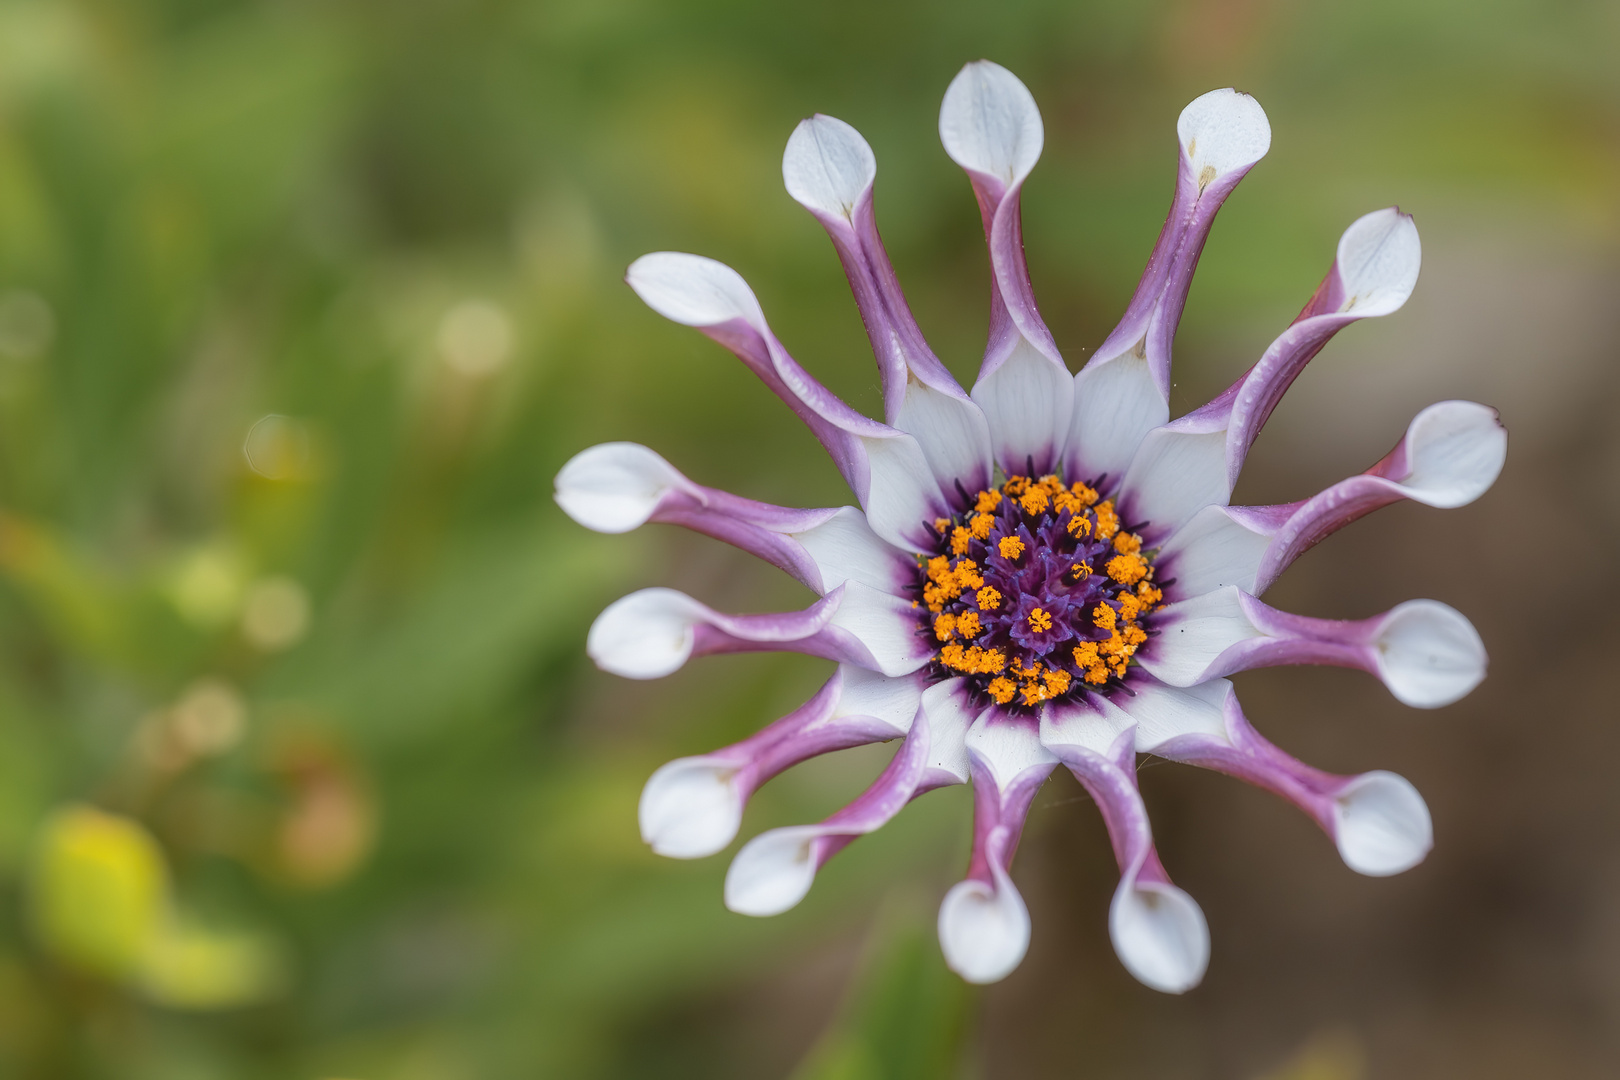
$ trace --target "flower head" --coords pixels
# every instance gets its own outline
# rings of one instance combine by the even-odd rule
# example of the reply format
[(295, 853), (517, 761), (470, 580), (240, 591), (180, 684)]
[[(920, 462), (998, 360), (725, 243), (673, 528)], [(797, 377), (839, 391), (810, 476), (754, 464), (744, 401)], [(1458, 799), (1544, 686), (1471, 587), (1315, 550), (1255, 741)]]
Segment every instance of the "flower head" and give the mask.
[(1230, 506), (1230, 496), (1250, 445), (1291, 381), (1340, 328), (1399, 309), (1415, 285), (1421, 253), (1413, 220), (1392, 207), (1355, 220), (1300, 315), (1229, 389), (1187, 416), (1169, 419), (1171, 345), (1197, 260), (1219, 206), (1270, 146), (1269, 122), (1252, 97), (1222, 89), (1192, 101), (1178, 120), (1178, 171), (1170, 213), (1123, 319), (1077, 376), (1069, 373), (1037, 308), (1023, 257), (1019, 195), (1042, 150), (1043, 124), (1030, 92), (1008, 71), (983, 60), (965, 67), (946, 91), (939, 124), (946, 151), (968, 174), (981, 211), (993, 273), (989, 344), (973, 391), (965, 392), (930, 350), (910, 312), (875, 228), (873, 152), (848, 124), (819, 114), (798, 125), (782, 163), (787, 191), (825, 227), (847, 273), (883, 379), (884, 423), (854, 411), (803, 370), (774, 336), (752, 291), (730, 267), (692, 254), (654, 253), (634, 262), (627, 280), (650, 307), (728, 347), (814, 431), (852, 488), (860, 508), (784, 509), (697, 485), (645, 446), (607, 443), (576, 455), (557, 476), (557, 502), (582, 525), (622, 533), (649, 520), (680, 524), (748, 550), (791, 574), (820, 597), (802, 612), (730, 617), (670, 589), (646, 589), (612, 604), (591, 627), (587, 651), (601, 668), (632, 678), (659, 678), (704, 653), (787, 649), (835, 661), (836, 672), (809, 702), (739, 744), (665, 764), (648, 782), (639, 807), (643, 836), (656, 852), (685, 859), (717, 853), (736, 836), (746, 799), (772, 776), (815, 755), (874, 741), (902, 740), (890, 764), (865, 793), (822, 823), (770, 830), (743, 845), (726, 876), (725, 901), (734, 911), (765, 916), (794, 907), (828, 858), (930, 789), (961, 783), (975, 787), (974, 845), (966, 878), (944, 897), (938, 927), (947, 963), (972, 982), (996, 981), (1017, 967), (1029, 944), (1030, 921), (1009, 869), (1033, 796), (1056, 766), (1068, 767), (1100, 807), (1122, 872), (1109, 924), (1120, 960), (1145, 985), (1176, 993), (1198, 984), (1208, 960), (1208, 930), (1198, 904), (1172, 884), (1155, 851), (1134, 768), (1139, 752), (1204, 766), (1270, 789), (1302, 807), (1330, 836), (1353, 871), (1387, 876), (1419, 863), (1431, 846), (1430, 816), (1415, 788), (1392, 772), (1336, 776), (1305, 766), (1265, 740), (1242, 714), (1226, 675), (1261, 666), (1308, 663), (1356, 667), (1378, 676), (1402, 703), (1433, 708), (1465, 696), (1484, 676), (1486, 654), (1466, 618), (1437, 601), (1412, 601), (1360, 622), (1288, 615), (1257, 599), (1296, 557), (1341, 526), (1401, 498), (1448, 508), (1479, 498), (1501, 470), (1507, 440), (1493, 409), (1453, 400), (1424, 409), (1385, 459), (1308, 500), (1277, 506)]

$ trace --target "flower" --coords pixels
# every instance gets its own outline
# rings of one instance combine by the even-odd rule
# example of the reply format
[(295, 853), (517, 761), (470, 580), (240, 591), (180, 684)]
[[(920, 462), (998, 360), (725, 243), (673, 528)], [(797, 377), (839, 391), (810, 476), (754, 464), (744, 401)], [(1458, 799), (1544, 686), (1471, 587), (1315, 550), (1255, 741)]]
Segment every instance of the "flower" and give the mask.
[(1208, 962), (1208, 929), (1198, 904), (1171, 882), (1155, 850), (1134, 767), (1139, 753), (1210, 767), (1278, 793), (1302, 808), (1332, 837), (1349, 868), (1376, 877), (1410, 869), (1432, 846), (1429, 812), (1411, 783), (1388, 771), (1336, 776), (1302, 764), (1265, 740), (1244, 717), (1226, 675), (1262, 666), (1309, 663), (1356, 667), (1378, 676), (1402, 703), (1433, 708), (1467, 695), (1485, 676), (1485, 649), (1467, 618), (1437, 601), (1412, 601), (1364, 621), (1321, 620), (1280, 612), (1257, 599), (1297, 556), (1353, 519), (1403, 498), (1442, 508), (1471, 503), (1496, 480), (1507, 441), (1495, 411), (1463, 400), (1425, 408), (1385, 459), (1307, 500), (1278, 506), (1229, 506), (1233, 485), (1259, 429), (1307, 362), (1345, 325), (1400, 309), (1415, 285), (1421, 254), (1413, 220), (1393, 207), (1363, 216), (1344, 233), (1329, 271), (1300, 314), (1238, 381), (1202, 408), (1169, 420), (1171, 344), (1208, 231), (1221, 204), (1270, 146), (1269, 122), (1254, 98), (1226, 88), (1200, 96), (1180, 114), (1178, 170), (1171, 210), (1123, 319), (1077, 376), (1069, 373), (1038, 311), (1024, 261), (1018, 197), (1043, 147), (1042, 120), (1027, 87), (999, 65), (969, 63), (946, 90), (939, 126), (946, 153), (967, 171), (983, 220), (993, 274), (989, 342), (976, 384), (965, 393), (929, 348), (907, 306), (874, 224), (874, 154), (851, 126), (821, 114), (798, 124), (782, 163), (787, 191), (824, 226), (847, 273), (882, 375), (885, 423), (858, 414), (808, 374), (773, 335), (752, 291), (730, 267), (692, 254), (651, 253), (630, 266), (627, 282), (654, 311), (703, 332), (733, 352), (812, 428), (853, 490), (861, 508), (785, 509), (697, 485), (648, 448), (624, 442), (595, 446), (567, 462), (556, 479), (556, 501), (581, 525), (615, 534), (651, 521), (682, 524), (776, 564), (821, 597), (802, 612), (726, 616), (673, 589), (643, 589), (610, 605), (591, 627), (586, 650), (602, 669), (636, 679), (658, 678), (707, 653), (785, 649), (835, 661), (838, 669), (809, 702), (739, 744), (666, 764), (650, 777), (639, 805), (642, 835), (656, 852), (681, 859), (713, 855), (733, 840), (750, 793), (788, 767), (825, 752), (881, 740), (903, 740), (886, 769), (857, 800), (818, 824), (772, 829), (742, 845), (725, 879), (725, 903), (736, 912), (768, 916), (795, 906), (827, 859), (926, 791), (958, 783), (974, 787), (974, 836), (968, 875), (944, 897), (937, 928), (948, 965), (971, 982), (995, 982), (1016, 968), (1029, 946), (1030, 917), (1008, 872), (1032, 798), (1058, 764), (1071, 770), (1101, 809), (1122, 874), (1108, 917), (1112, 940), (1125, 968), (1149, 987), (1180, 993), (1199, 983)]

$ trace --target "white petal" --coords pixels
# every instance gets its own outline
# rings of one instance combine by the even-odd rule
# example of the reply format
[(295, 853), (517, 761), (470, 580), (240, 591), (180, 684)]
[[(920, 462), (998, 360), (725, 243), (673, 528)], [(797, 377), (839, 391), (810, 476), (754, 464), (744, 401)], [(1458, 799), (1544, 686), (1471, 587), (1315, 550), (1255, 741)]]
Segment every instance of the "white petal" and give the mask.
[(1021, 337), (1003, 363), (974, 386), (971, 399), (982, 409), (988, 425), (992, 450), (1008, 473), (1022, 473), (1026, 456), (1039, 461), (1055, 461), (1062, 453), (1072, 421), (1074, 382), (1068, 372)]
[(1168, 425), (1149, 432), (1131, 463), (1121, 488), (1125, 510), (1134, 521), (1145, 521), (1155, 534), (1161, 537), (1178, 528), (1206, 506), (1227, 504), (1231, 493), (1226, 460), (1226, 430), (1224, 425), (1212, 431), (1187, 430)]
[(1084, 707), (1045, 707), (1041, 715), (1040, 742), (1051, 751), (1061, 747), (1081, 747), (1107, 758), (1119, 736), (1136, 722), (1129, 715), (1105, 698), (1095, 695), (1085, 699)]
[(628, 595), (610, 605), (594, 621), (587, 635), (587, 653), (601, 669), (627, 678), (650, 679), (662, 677), (679, 669), (690, 656), (694, 641), (693, 627), (704, 619), (704, 608), (681, 592), (665, 588), (649, 588)]
[(905, 433), (891, 437), (858, 436), (867, 454), (870, 471), (870, 483), (866, 500), (867, 519), (874, 532), (888, 542), (907, 550), (918, 550), (916, 542), (908, 539), (931, 527), (930, 523), (947, 507), (933, 473), (916, 440)]
[(1168, 402), (1159, 389), (1145, 357), (1129, 351), (1115, 358), (1086, 366), (1075, 377), (1073, 422), (1067, 453), (1086, 474), (1085, 479), (1094, 480), (1105, 474), (1116, 482), (1124, 473), (1148, 432), (1168, 422)]
[(1389, 613), (1375, 643), (1380, 676), (1397, 699), (1413, 707), (1434, 708), (1455, 702), (1473, 690), (1484, 678), (1488, 659), (1482, 640), (1469, 620), (1455, 609), (1432, 600), (1414, 600), (1399, 605)]
[(1147, 684), (1133, 686), (1134, 696), (1119, 698), (1115, 703), (1137, 722), (1137, 752), (1147, 753), (1168, 740), (1184, 734), (1204, 734), (1227, 740), (1224, 713), (1225, 701), (1232, 692), (1231, 683), (1223, 678), (1183, 689)]
[(970, 769), (965, 742), (966, 736), (977, 717), (986, 710), (972, 710), (962, 689), (966, 682), (959, 677), (931, 685), (921, 696), (921, 709), (929, 725), (929, 774), (936, 781), (951, 777), (955, 783), (969, 783)]
[[(1254, 164), (1268, 152), (1271, 138), (1269, 123), (1264, 111), (1252, 96), (1227, 88), (1206, 93), (1187, 105), (1178, 118), (1177, 131), (1182, 146), (1192, 163), (1193, 175), (1204, 185), (1222, 175)], [(1205, 168), (1213, 171), (1208, 180), (1203, 179)]]
[(824, 592), (829, 592), (847, 581), (855, 581), (880, 591), (893, 592), (900, 582), (899, 576), (910, 563), (906, 554), (879, 538), (871, 529), (864, 514), (856, 507), (842, 507), (824, 522), (804, 532), (791, 535), (805, 548), (820, 570)]
[(1163, 992), (1180, 994), (1198, 985), (1207, 969), (1210, 947), (1208, 925), (1199, 906), (1185, 891), (1166, 883), (1137, 881), (1128, 886), (1123, 881), (1111, 904), (1109, 927), (1116, 953), (1132, 975), (1147, 986)]
[(657, 853), (668, 857), (690, 859), (709, 856), (725, 848), (737, 834), (743, 811), (743, 802), (733, 784), (736, 765), (703, 756), (673, 760), (657, 770), (648, 780), (640, 799), (639, 819), (642, 838)]
[(602, 533), (622, 533), (637, 528), (648, 520), (665, 494), (682, 483), (684, 477), (662, 457), (643, 445), (618, 441), (591, 447), (574, 456), (562, 467), (555, 480), (555, 501), (573, 520), (586, 527)]
[(1367, 317), (1386, 315), (1399, 309), (1409, 297), (1417, 281), (1421, 262), (1421, 247), (1417, 230), (1411, 217), (1392, 207), (1365, 215), (1352, 224), (1342, 236), (1338, 246), (1336, 265), (1346, 294), (1341, 311)]
[(896, 738), (908, 733), (918, 711), (922, 695), (919, 691), (919, 680), (915, 678), (893, 678), (850, 664), (841, 665), (842, 686), (839, 701), (824, 723), (832, 724), (842, 717), (859, 716), (872, 718), (889, 727)]
[(1025, 178), (1038, 160), (1043, 147), (1044, 131), (1038, 108), (1026, 86), (1008, 70), (987, 60), (967, 64), (947, 88), (940, 112), (940, 137), (949, 156), (964, 168), (996, 176), (1009, 185)]
[(1179, 595), (1196, 596), (1224, 586), (1235, 586), (1251, 594), (1255, 592), (1259, 565), (1271, 541), (1271, 536), (1257, 532), (1233, 517), (1228, 506), (1209, 506), (1197, 513), (1162, 545), (1158, 561), (1176, 581), (1175, 589)]
[(1505, 462), (1507, 436), (1494, 409), (1468, 401), (1445, 401), (1430, 406), (1418, 414), (1409, 426), (1406, 441), (1409, 474), (1400, 484), (1411, 497), (1428, 505), (1443, 508), (1461, 507), (1475, 500), (1493, 484)]
[(728, 909), (741, 914), (764, 917), (782, 913), (797, 905), (807, 894), (814, 881), (816, 871), (812, 843), (823, 830), (818, 826), (796, 826), (770, 830), (753, 838), (739, 851), (728, 870), (724, 886), (724, 902)]
[(1211, 664), (1229, 648), (1243, 641), (1265, 636), (1246, 616), (1237, 587), (1227, 587), (1164, 607), (1155, 619), (1162, 631), (1139, 656), (1142, 667), (1155, 677), (1172, 686), (1187, 687), (1202, 681)]
[(874, 183), (876, 170), (875, 156), (864, 139), (853, 127), (838, 119), (818, 114), (799, 123), (789, 140), (783, 158), (783, 178), (787, 191), (796, 201), (810, 209), (849, 218), (858, 199)]
[(1041, 768), (1049, 769), (1059, 761), (1041, 742), (1038, 730), (1025, 723), (993, 723), (994, 711), (987, 711), (967, 732), (966, 745), (969, 752), (989, 769), (994, 783), (1001, 792), (1006, 792), (1020, 775), (1032, 769)]
[(912, 435), (926, 458), (942, 491), (950, 491), (955, 481), (960, 480), (969, 485), (970, 495), (977, 489), (973, 485), (987, 484), (991, 474), (991, 443), (989, 429), (984, 413), (978, 404), (940, 391), (908, 378), (903, 400), (895, 420), (895, 427)]
[(939, 913), (938, 930), (942, 949), (948, 966), (968, 982), (983, 984), (999, 981), (1015, 969), (1026, 954), (1030, 939), (1031, 923), (1024, 902), (1009, 878), (998, 867), (991, 865), (996, 887), (974, 879), (961, 881), (946, 894)]
[(1336, 842), (1343, 860), (1352, 869), (1367, 876), (1388, 876), (1408, 870), (1423, 860), (1433, 843), (1431, 818), (1423, 798), (1409, 782), (1395, 773), (1376, 771), (1358, 776), (1337, 796), (1334, 809)]
[(712, 326), (734, 319), (741, 319), (756, 327), (764, 327), (764, 316), (755, 296), (742, 277), (733, 269), (718, 261), (697, 255), (673, 252), (659, 252), (642, 256), (632, 263), (627, 274), (627, 282), (650, 308), (672, 321), (694, 327)]
[(845, 584), (842, 598), (829, 624), (853, 635), (872, 655), (882, 674), (893, 677), (909, 674), (927, 664), (931, 654), (925, 642), (919, 637), (916, 613), (909, 601), (852, 581)]

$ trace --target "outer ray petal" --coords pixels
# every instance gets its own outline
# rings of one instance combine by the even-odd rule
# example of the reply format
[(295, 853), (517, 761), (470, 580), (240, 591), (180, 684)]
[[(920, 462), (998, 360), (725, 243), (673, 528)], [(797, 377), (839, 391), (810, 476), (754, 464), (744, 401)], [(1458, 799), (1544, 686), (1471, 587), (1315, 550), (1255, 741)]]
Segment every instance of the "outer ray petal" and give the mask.
[(1138, 656), (1144, 670), (1171, 686), (1188, 686), (1254, 668), (1295, 664), (1318, 664), (1356, 668), (1374, 674), (1405, 704), (1426, 708), (1448, 705), (1469, 693), (1483, 680), (1487, 661), (1483, 644), (1470, 622), (1452, 607), (1429, 600), (1408, 601), (1381, 615), (1358, 621), (1323, 620), (1289, 614), (1272, 608), (1234, 586), (1164, 607), (1156, 617), (1157, 638)]
[(859, 798), (818, 825), (796, 826), (771, 830), (749, 841), (735, 857), (726, 880), (726, 904), (736, 912), (761, 916), (778, 914), (796, 905), (807, 894), (819, 867), (854, 840), (884, 825), (911, 799), (938, 786), (966, 782), (967, 770), (963, 740), (972, 717), (961, 708), (960, 679), (929, 687), (920, 700), (918, 713), (905, 742), (882, 774)]
[(947, 964), (967, 981), (980, 983), (1000, 981), (1020, 963), (1028, 947), (1030, 931), (1029, 913), (1007, 873), (1032, 800), (1058, 760), (1041, 745), (1035, 720), (989, 708), (975, 721), (966, 738), (975, 796), (974, 847), (967, 878), (952, 888), (942, 903), (937, 926)]
[(990, 440), (983, 413), (935, 356), (917, 326), (879, 236), (872, 202), (877, 163), (868, 145), (854, 128), (834, 118), (819, 114), (800, 123), (790, 139), (783, 160), (784, 180), (789, 193), (818, 219), (830, 236), (849, 280), (882, 376), (886, 419), (891, 426), (914, 435), (948, 498), (958, 480), (971, 492), (983, 488), (990, 480)]
[[(1185, 695), (1186, 732), (1155, 743), (1152, 751), (1159, 756), (1220, 771), (1279, 794), (1307, 812), (1333, 838), (1344, 861), (1354, 871), (1371, 876), (1386, 876), (1404, 871), (1421, 862), (1432, 845), (1432, 825), (1426, 805), (1411, 784), (1394, 773), (1376, 771), (1353, 776), (1336, 776), (1304, 765), (1262, 738), (1246, 720), (1228, 683), (1222, 680), (1188, 691), (1168, 691)], [(1123, 706), (1133, 712), (1136, 698)]]
[(640, 801), (639, 815), (642, 837), (658, 854), (680, 858), (698, 858), (714, 854), (729, 844), (736, 834), (748, 797), (767, 781), (793, 765), (823, 753), (906, 735), (922, 695), (922, 675), (891, 678), (845, 664), (806, 704), (743, 741), (705, 755), (676, 759), (657, 770), (648, 781)]
[(600, 614), (587, 635), (587, 653), (603, 670), (629, 678), (652, 680), (675, 672), (692, 656), (751, 651), (791, 651), (857, 665), (893, 677), (911, 673), (927, 663), (931, 653), (915, 632), (915, 618), (908, 602), (849, 580), (804, 611), (762, 615), (724, 615), (673, 589), (647, 588), (617, 600)]
[(1145, 435), (1121, 484), (1121, 509), (1131, 520), (1146, 522), (1143, 538), (1151, 542), (1163, 539), (1208, 505), (1226, 505), (1247, 453), (1265, 420), (1303, 368), (1340, 329), (1359, 319), (1384, 315), (1397, 310), (1411, 293), (1421, 260), (1418, 237), (1410, 218), (1392, 208), (1359, 218), (1342, 236), (1333, 266), (1299, 316), (1242, 379), (1202, 408)]
[(1208, 965), (1209, 933), (1202, 911), (1189, 895), (1172, 885), (1154, 850), (1148, 818), (1136, 784), (1134, 722), (1113, 704), (1094, 695), (1086, 700), (1048, 706), (1041, 719), (1041, 742), (1075, 774), (1102, 811), (1122, 874), (1110, 912), (1110, 931), (1117, 954), (1133, 976), (1151, 988), (1179, 994), (1199, 984)]
[(1505, 462), (1507, 436), (1494, 409), (1467, 401), (1446, 401), (1428, 407), (1415, 417), (1402, 441), (1368, 472), (1348, 479), (1295, 506), (1285, 523), (1277, 530), (1256, 572), (1256, 593), (1265, 591), (1298, 556), (1337, 530), (1380, 507), (1405, 499), (1441, 508), (1455, 508), (1473, 502), (1493, 484)]
[(1022, 185), (1040, 156), (1044, 135), (1039, 111), (1027, 88), (1011, 72), (987, 60), (966, 65), (947, 89), (940, 112), (940, 137), (949, 156), (967, 171), (981, 211), (992, 268), (992, 297), (989, 342), (972, 395), (988, 419), (993, 453), (1006, 472), (1048, 472), (1062, 456), (1071, 420), (1073, 385), (1059, 351), (1036, 306), (1023, 253), (1019, 199)]
[(1075, 404), (1069, 448), (1071, 472), (1092, 478), (1121, 476), (1147, 432), (1167, 422), (1172, 344), (1200, 254), (1219, 208), (1244, 175), (1270, 148), (1270, 127), (1263, 110), (1253, 98), (1229, 88), (1207, 93), (1186, 106), (1178, 120), (1179, 166), (1172, 206), (1124, 318), (1075, 379)]
[(1401, 444), (1367, 472), (1334, 485), (1308, 501), (1266, 507), (1205, 507), (1165, 541), (1156, 560), (1164, 578), (1174, 578), (1173, 597), (1190, 598), (1230, 584), (1254, 595), (1262, 594), (1298, 556), (1340, 528), (1379, 507), (1405, 499), (1443, 508), (1465, 505), (1482, 495), (1493, 483), (1505, 460), (1506, 435), (1494, 410), (1471, 402), (1449, 401), (1428, 407), (1413, 420)]
[(662, 252), (640, 257), (630, 268), (626, 280), (650, 307), (671, 320), (697, 328), (733, 352), (806, 423), (828, 451), (881, 536), (900, 546), (919, 546), (928, 540), (921, 524), (944, 511), (947, 503), (915, 438), (858, 414), (811, 376), (784, 349), (769, 328), (756, 298), (739, 274), (723, 264), (697, 255)]

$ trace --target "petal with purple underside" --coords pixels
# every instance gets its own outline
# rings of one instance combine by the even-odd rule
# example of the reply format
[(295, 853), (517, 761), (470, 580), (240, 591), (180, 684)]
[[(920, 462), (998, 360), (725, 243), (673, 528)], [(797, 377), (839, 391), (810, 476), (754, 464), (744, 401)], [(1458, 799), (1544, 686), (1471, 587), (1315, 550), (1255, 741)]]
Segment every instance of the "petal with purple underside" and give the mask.
[(724, 615), (677, 591), (664, 588), (645, 589), (620, 599), (603, 611), (587, 634), (587, 653), (604, 671), (635, 679), (656, 679), (676, 671), (692, 656), (751, 651), (791, 651), (857, 665), (892, 677), (908, 674), (926, 664), (931, 653), (916, 632), (915, 615), (908, 602), (849, 581), (803, 611), (757, 615)]
[(1257, 570), (1255, 594), (1263, 593), (1295, 559), (1334, 532), (1377, 508), (1405, 499), (1441, 508), (1455, 508), (1472, 502), (1492, 486), (1505, 461), (1507, 436), (1494, 409), (1467, 401), (1448, 401), (1429, 406), (1415, 417), (1401, 443), (1367, 472), (1340, 482), (1310, 499), (1290, 507), (1290, 515), (1277, 531)]
[(1121, 476), (1147, 433), (1168, 420), (1172, 344), (1196, 266), (1218, 209), (1237, 184), (1270, 147), (1270, 127), (1263, 110), (1252, 97), (1228, 88), (1207, 93), (1189, 104), (1177, 120), (1178, 170), (1172, 206), (1136, 291), (1122, 320), (1075, 379), (1075, 404), (1069, 447), (1071, 472), (1084, 477)]
[(986, 60), (966, 65), (948, 88), (941, 106), (940, 135), (949, 156), (967, 171), (980, 207), (992, 268), (992, 298), (989, 341), (972, 397), (985, 412), (995, 458), (1008, 473), (1048, 472), (1062, 455), (1070, 424), (1073, 385), (1057, 347), (1036, 306), (1023, 252), (1019, 200), (1021, 187), (1040, 155), (1044, 136), (1039, 111), (1029, 90), (1009, 71)]
[(1188, 686), (1255, 668), (1295, 664), (1318, 664), (1356, 668), (1377, 675), (1401, 702), (1418, 707), (1436, 707), (1456, 701), (1476, 687), (1484, 677), (1487, 660), (1481, 639), (1466, 618), (1449, 606), (1428, 600), (1408, 601), (1377, 617), (1355, 621), (1315, 619), (1276, 610), (1233, 586), (1163, 607), (1155, 616), (1156, 638), (1139, 656), (1143, 669), (1170, 686)]
[(1094, 799), (1105, 821), (1122, 875), (1110, 911), (1110, 933), (1118, 955), (1131, 974), (1146, 985), (1170, 993), (1181, 993), (1197, 985), (1208, 966), (1209, 932), (1200, 907), (1184, 892), (1171, 884), (1154, 850), (1148, 818), (1136, 784), (1134, 724), (1127, 715), (1105, 699), (1095, 696), (1048, 706), (1042, 715), (1041, 742), (1066, 765)]
[(674, 321), (697, 328), (733, 352), (806, 423), (822, 443), (884, 538), (898, 544), (926, 542), (919, 523), (945, 511), (947, 504), (914, 438), (859, 414), (807, 373), (786, 351), (768, 327), (755, 295), (735, 270), (711, 259), (682, 253), (662, 252), (640, 257), (630, 268), (626, 279), (649, 306)]
[(1205, 507), (1226, 504), (1254, 439), (1290, 384), (1338, 331), (1362, 318), (1384, 315), (1398, 309), (1413, 289), (1420, 260), (1417, 232), (1409, 217), (1391, 209), (1359, 218), (1342, 236), (1333, 265), (1297, 320), (1269, 346), (1261, 358), (1241, 379), (1202, 408), (1147, 433), (1132, 459), (1121, 488), (1121, 507), (1130, 519), (1148, 523), (1144, 536), (1150, 543), (1167, 535)]
[(806, 704), (741, 742), (704, 755), (677, 759), (658, 769), (648, 781), (640, 800), (639, 815), (642, 837), (658, 854), (680, 858), (700, 858), (720, 851), (735, 837), (747, 799), (757, 788), (792, 765), (824, 753), (905, 735), (920, 703), (923, 683), (920, 675), (892, 679), (852, 666), (842, 666)]
[(1030, 925), (1027, 909), (1007, 873), (1032, 800), (1058, 760), (1041, 745), (1037, 722), (1031, 717), (1013, 715), (991, 706), (975, 722), (965, 738), (975, 795), (974, 846), (967, 878), (952, 888), (942, 903), (937, 927), (947, 964), (969, 982), (990, 983), (1005, 977), (1020, 963), (1029, 945)]
[(820, 824), (772, 829), (750, 840), (737, 854), (728, 872), (725, 884), (725, 906), (746, 915), (765, 916), (782, 913), (799, 903), (808, 892), (818, 869), (833, 855), (855, 839), (886, 824), (913, 797), (926, 774), (930, 753), (930, 727), (925, 719), (913, 724), (904, 742), (879, 777), (858, 798)]
[(1227, 460), (1229, 484), (1235, 484), (1252, 443), (1290, 385), (1337, 331), (1360, 319), (1388, 315), (1402, 307), (1415, 287), (1421, 264), (1421, 244), (1412, 217), (1392, 207), (1362, 216), (1342, 234), (1331, 270), (1299, 318), (1266, 351), (1259, 362), (1231, 389)]
[(1248, 722), (1234, 696), (1227, 692), (1222, 703), (1222, 729), (1216, 733), (1188, 733), (1157, 745), (1154, 752), (1163, 757), (1220, 771), (1281, 795), (1307, 812), (1333, 838), (1345, 863), (1353, 870), (1371, 876), (1386, 876), (1404, 871), (1422, 861), (1432, 845), (1432, 823), (1425, 803), (1409, 782), (1395, 774), (1377, 770), (1357, 776), (1337, 776), (1305, 765), (1262, 738)]
[(818, 219), (833, 242), (847, 276), (879, 366), (888, 424), (915, 436), (941, 487), (948, 492), (958, 479), (972, 491), (984, 487), (989, 479), (989, 434), (983, 415), (929, 348), (907, 304), (876, 227), (873, 199), (876, 163), (869, 146), (856, 130), (838, 119), (819, 114), (800, 123), (790, 139), (783, 160), (784, 180), (790, 194)]

